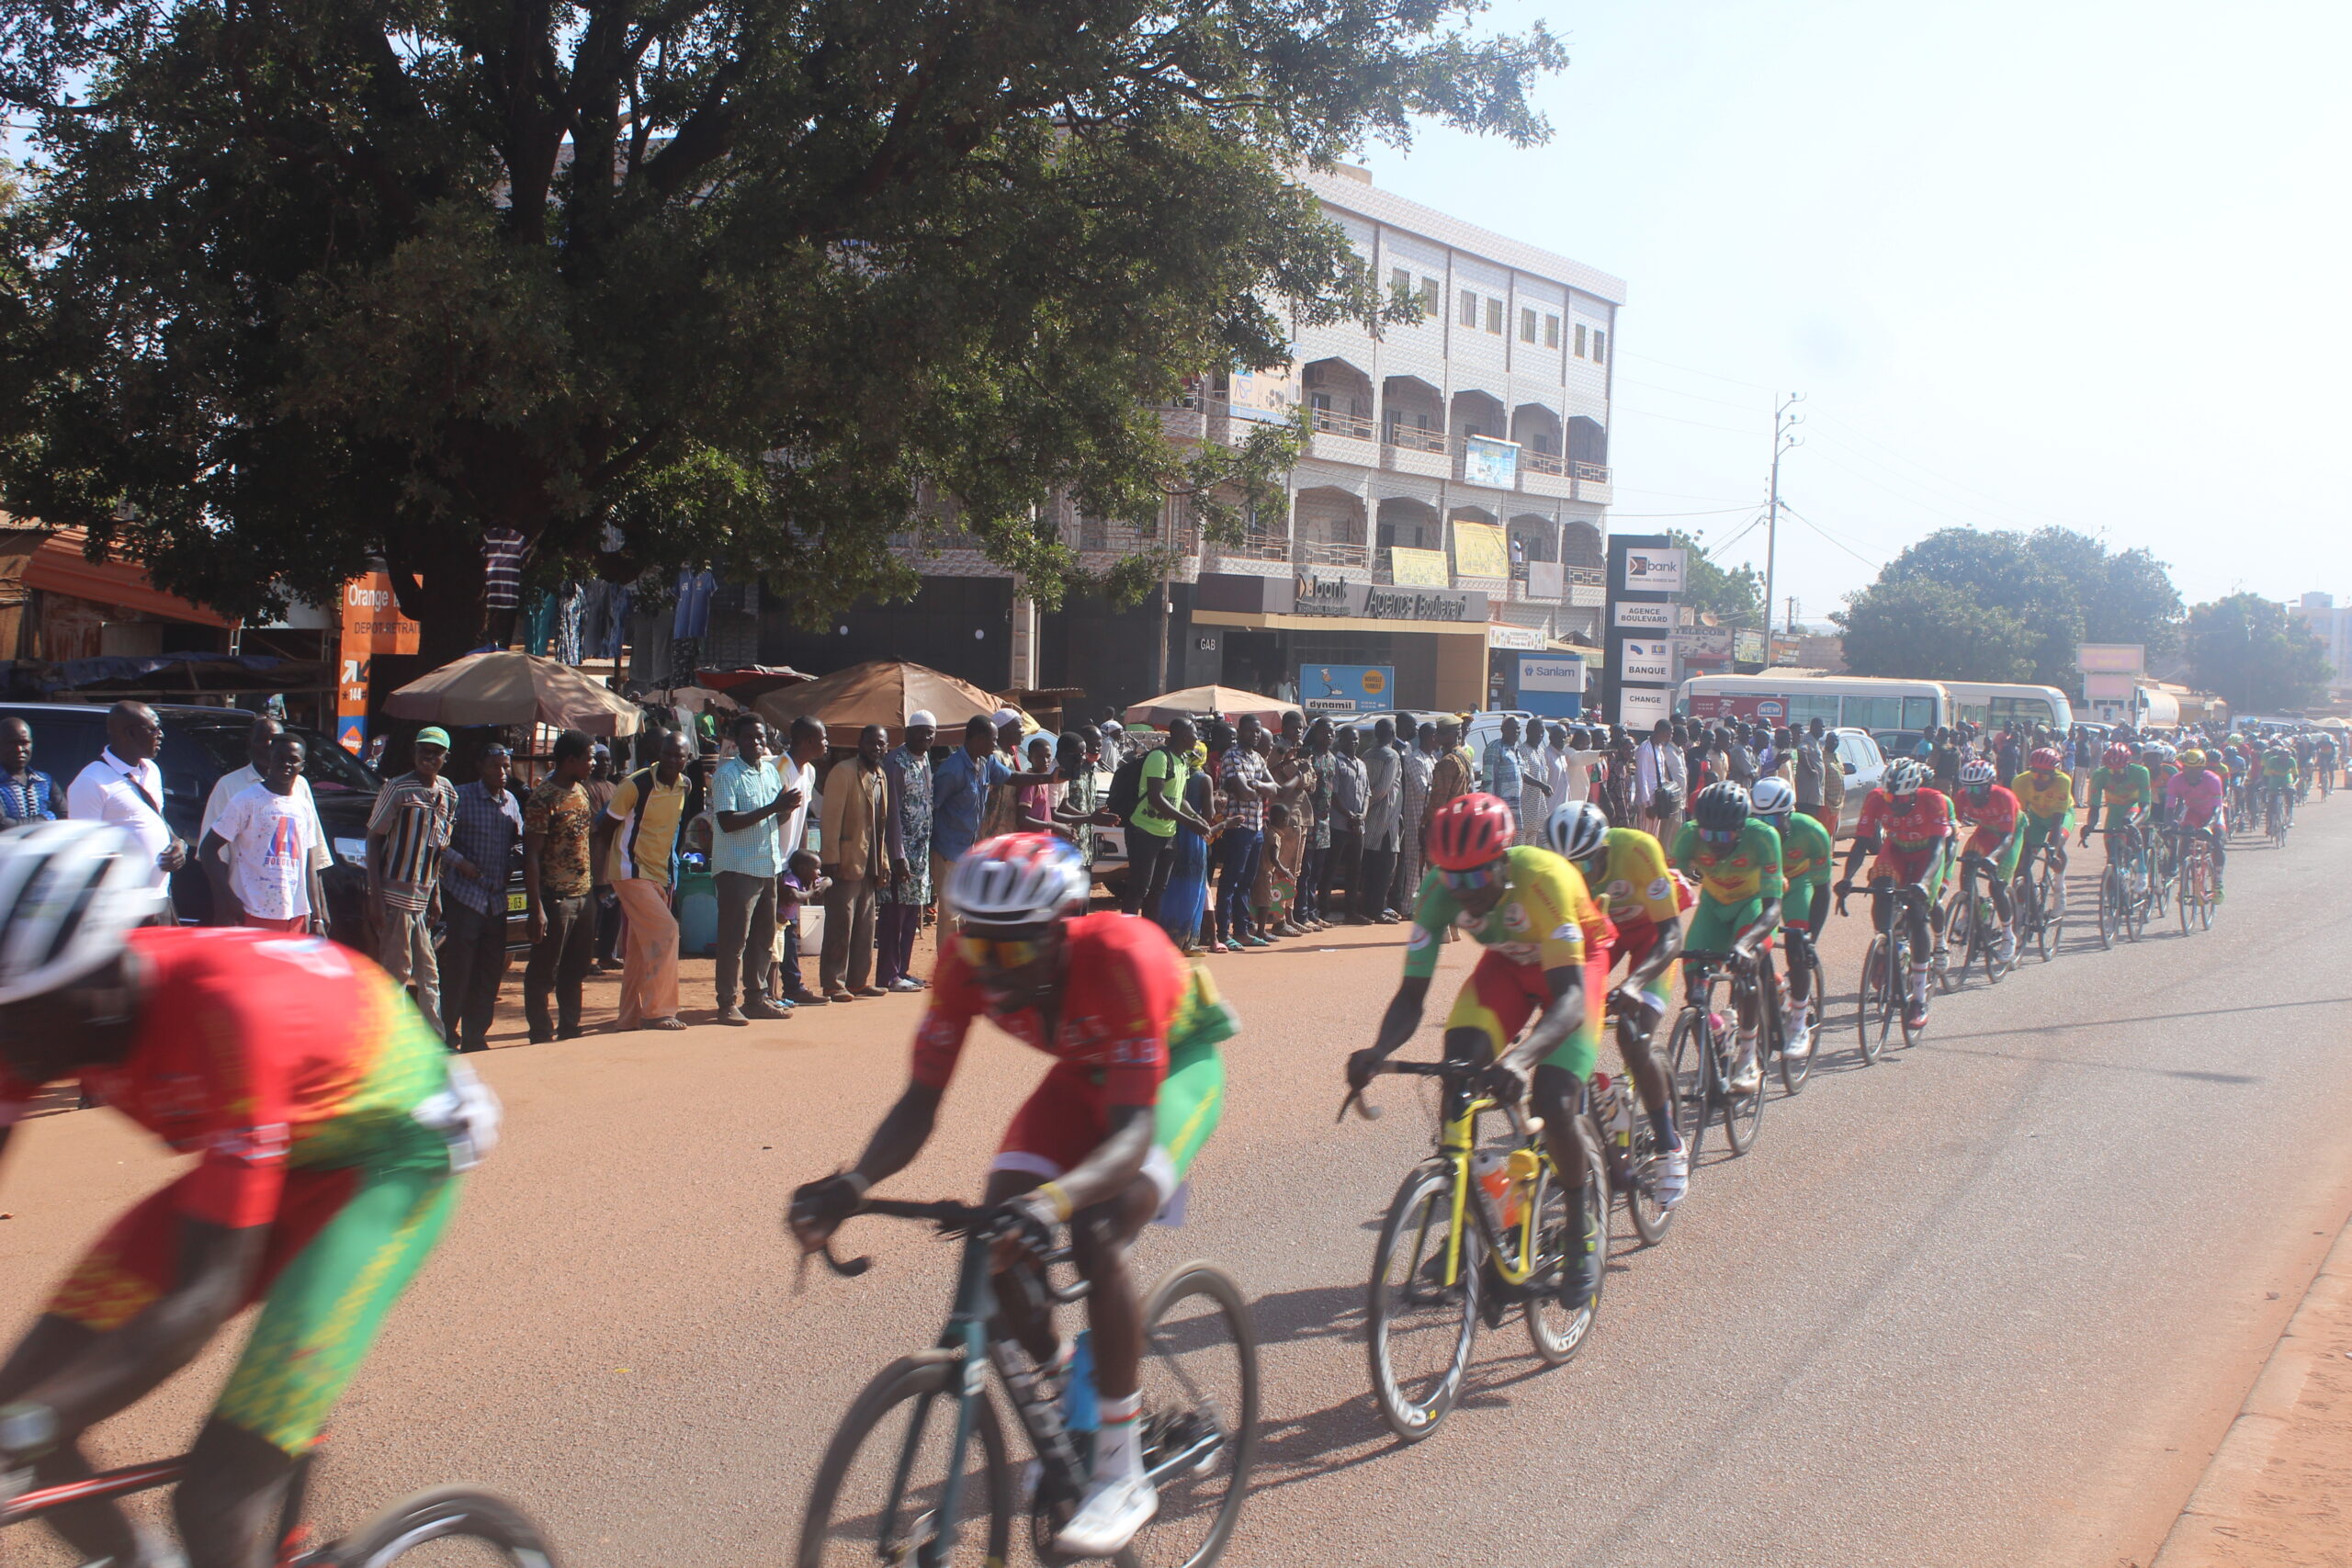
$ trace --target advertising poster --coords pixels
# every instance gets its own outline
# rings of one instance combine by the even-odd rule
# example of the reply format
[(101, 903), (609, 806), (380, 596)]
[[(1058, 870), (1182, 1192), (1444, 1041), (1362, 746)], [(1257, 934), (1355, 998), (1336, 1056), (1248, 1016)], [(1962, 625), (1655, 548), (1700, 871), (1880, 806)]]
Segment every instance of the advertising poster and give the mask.
[(1500, 525), (1457, 519), (1453, 524), (1455, 568), (1464, 576), (1507, 580), (1509, 573), (1509, 559), (1505, 531)]
[(1445, 554), (1442, 549), (1425, 549), (1395, 546), (1390, 551), (1392, 581), (1396, 585), (1446, 588), (1452, 586)]
[(1544, 717), (1566, 718), (1581, 716), (1587, 672), (1583, 660), (1570, 654), (1523, 655), (1519, 660), (1518, 705)]
[(1734, 634), (1733, 655), (1735, 662), (1762, 664), (1765, 655), (1765, 640), (1763, 632), (1754, 629), (1738, 629)]
[(338, 743), (356, 755), (363, 751), (368, 739), (368, 669), (376, 653), (413, 655), (418, 649), (418, 625), (398, 611), (389, 573), (371, 572), (345, 581), (339, 605), (340, 630), (335, 735)]
[(1624, 556), (1623, 581), (1619, 586), (1629, 592), (1679, 593), (1683, 591), (1687, 551), (1681, 548), (1636, 548), (1628, 550)]
[(1671, 718), (1674, 693), (1671, 688), (1624, 687), (1620, 690), (1616, 723), (1630, 730), (1647, 731), (1660, 720)]
[(1380, 711), (1394, 707), (1394, 667), (1309, 664), (1299, 666), (1298, 685), (1301, 705), (1311, 714), (1347, 715)]
[(1670, 682), (1673, 679), (1673, 650), (1671, 643), (1666, 640), (1628, 638), (1620, 641), (1618, 672), (1622, 681)]
[(1520, 449), (1518, 444), (1481, 435), (1470, 435), (1464, 440), (1463, 478), (1464, 483), (1497, 489), (1515, 489), (1517, 460)]
[(1299, 401), (1297, 375), (1295, 367), (1262, 375), (1237, 369), (1228, 376), (1229, 412), (1233, 418), (1259, 423), (1281, 423), (1289, 422)]

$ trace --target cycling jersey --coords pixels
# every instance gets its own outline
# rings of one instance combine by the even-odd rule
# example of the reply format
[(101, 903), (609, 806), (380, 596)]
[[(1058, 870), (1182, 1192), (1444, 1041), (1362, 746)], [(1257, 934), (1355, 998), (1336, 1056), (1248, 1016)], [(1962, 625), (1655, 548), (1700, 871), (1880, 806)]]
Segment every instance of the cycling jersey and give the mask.
[(1673, 853), (1674, 863), (1700, 879), (1702, 904), (1744, 905), (1761, 897), (1780, 897), (1785, 887), (1780, 834), (1761, 818), (1750, 817), (1733, 843), (1713, 845), (1703, 840), (1695, 823), (1686, 821), (1677, 836)]
[(1922, 788), (1900, 802), (1883, 789), (1873, 789), (1866, 798), (1857, 823), (1856, 839), (1862, 842), (1877, 841), (1878, 851), (1870, 872), (1873, 879), (1884, 876), (1905, 883), (1924, 882), (1934, 891), (1939, 890), (1946, 863), (1945, 850), (1953, 833), (1951, 800), (1939, 791)]
[[(495, 1104), (454, 1061), (400, 986), (371, 962), (326, 941), (243, 928), (152, 928), (130, 932), (126, 944), (144, 964), (146, 995), (133, 1046), (119, 1064), (83, 1071), (84, 1086), (176, 1150), (198, 1154), (197, 1165), (119, 1219), (61, 1285), (46, 1310), (99, 1331), (118, 1329), (172, 1289), (180, 1276), (180, 1223), (191, 1219), (237, 1229), (270, 1230), (241, 1305), (266, 1300), (243, 1354), (216, 1404), (215, 1415), (294, 1455), (310, 1448), (398, 1296), (433, 1247), (455, 1200), (455, 1179), (495, 1137)], [(12, 1121), (39, 1085), (0, 1080), (0, 1122)]]
[(1144, 1171), (1168, 1201), (1221, 1114), (1224, 1074), (1218, 1045), (1238, 1032), (1238, 1021), (1204, 970), (1187, 962), (1157, 924), (1106, 911), (1067, 921), (1068, 957), (1058, 1021), (1049, 1036), (1038, 1008), (998, 1012), (956, 943), (944, 943), (928, 1010), (917, 1032), (910, 1075), (916, 1084), (943, 1090), (952, 1079), (973, 1020), (985, 1014), (1016, 1040), (1056, 1059), (1054, 1065), (1010, 1124), (992, 1167), (1053, 1179), (1081, 1161), (1108, 1137), (1111, 1110), (1155, 1106), (1155, 1144)]
[(1593, 1070), (1611, 957), (1609, 921), (1593, 902), (1578, 869), (1549, 850), (1520, 845), (1506, 851), (1505, 891), (1484, 919), (1468, 915), (1436, 869), (1425, 875), (1416, 903), (1403, 972), (1408, 978), (1425, 978), (1435, 973), (1442, 931), (1452, 925), (1465, 930), (1486, 949), (1448, 1018), (1446, 1031), (1475, 1030), (1485, 1035), (1491, 1054), (1499, 1058), (1532, 1018), (1551, 1005), (1550, 972), (1563, 968), (1582, 969), (1586, 1018), (1545, 1062), (1585, 1080)]
[(2068, 772), (2052, 770), (2045, 784), (2042, 775), (2030, 771), (2018, 773), (2012, 780), (2010, 788), (2027, 816), (2047, 821), (2053, 818), (2071, 818), (2074, 811), (2074, 782)]
[(2091, 774), (2089, 798), (2094, 821), (2103, 807), (2120, 819), (2113, 825), (2121, 826), (2136, 809), (2145, 809), (2153, 805), (2153, 791), (2148, 771), (2143, 764), (2132, 763), (2118, 771), (2102, 766)]
[(2274, 787), (2291, 785), (2298, 779), (2299, 772), (2297, 763), (2291, 756), (2270, 752), (2262, 758), (2260, 765), (2261, 777), (2266, 784)]
[(2202, 828), (2211, 823), (2224, 807), (2225, 787), (2222, 780), (2211, 772), (2181, 773), (2167, 784), (2166, 793), (2173, 820), (2179, 825)]
[(1798, 888), (1827, 881), (1833, 873), (1834, 848), (1829, 830), (1818, 821), (1798, 811), (1781, 817), (1778, 829), (1781, 843), (1781, 870), (1784, 886), (1792, 900)]
[(2022, 805), (2012, 791), (1997, 784), (1988, 785), (1984, 798), (1980, 804), (1964, 789), (1955, 802), (1959, 820), (1973, 829), (1963, 852), (1982, 855), (1993, 861), (2004, 884), (2014, 876), (2023, 849), (2022, 835), (2018, 832)]
[(1668, 866), (1664, 848), (1654, 835), (1637, 829), (1613, 828), (1607, 831), (1602, 866), (1588, 886), (1597, 899), (1605, 900), (1604, 912), (1616, 930), (1620, 947), (1629, 943), (1638, 932), (1678, 920), (1683, 905), (1674, 878)]

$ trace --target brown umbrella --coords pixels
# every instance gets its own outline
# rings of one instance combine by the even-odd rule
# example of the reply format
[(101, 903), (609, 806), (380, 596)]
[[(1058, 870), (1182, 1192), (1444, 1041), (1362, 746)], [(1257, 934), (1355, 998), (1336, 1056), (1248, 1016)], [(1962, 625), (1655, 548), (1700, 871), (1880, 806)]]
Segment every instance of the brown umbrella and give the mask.
[(449, 726), (523, 726), (540, 722), (608, 738), (636, 734), (643, 722), (638, 706), (570, 666), (550, 659), (510, 651), (494, 650), (469, 655), (432, 671), (391, 694), (385, 701), (386, 711), (395, 716)]
[(1125, 720), (1163, 727), (1176, 717), (1193, 718), (1214, 713), (1232, 720), (1251, 714), (1265, 721), (1277, 721), (1283, 714), (1302, 711), (1296, 704), (1219, 684), (1208, 684), (1170, 692), (1132, 705), (1125, 711)]
[(808, 682), (769, 692), (752, 705), (761, 717), (782, 729), (797, 717), (812, 716), (836, 730), (854, 731), (869, 724), (882, 724), (895, 735), (902, 733), (910, 713), (930, 711), (943, 732), (957, 730), (972, 716), (990, 717), (1001, 705), (986, 691), (927, 667), (902, 661), (874, 661), (853, 666)]
[(734, 713), (744, 711), (741, 701), (727, 693), (695, 685), (686, 685), (648, 692), (638, 700), (645, 704), (680, 707), (695, 715), (704, 712)]
[(786, 666), (772, 666), (754, 664), (726, 670), (703, 669), (696, 671), (698, 682), (702, 686), (725, 692), (739, 702), (748, 705), (761, 696), (779, 688), (813, 681), (819, 678)]

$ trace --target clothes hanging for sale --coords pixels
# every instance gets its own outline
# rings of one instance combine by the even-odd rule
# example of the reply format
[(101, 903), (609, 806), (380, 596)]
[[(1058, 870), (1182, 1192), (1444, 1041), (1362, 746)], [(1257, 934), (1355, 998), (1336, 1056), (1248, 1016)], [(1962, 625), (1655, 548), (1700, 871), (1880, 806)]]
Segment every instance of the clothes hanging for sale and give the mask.
[(707, 567), (699, 571), (682, 568), (678, 575), (676, 586), (676, 603), (672, 635), (674, 639), (697, 641), (707, 635), (711, 600), (718, 586), (715, 576)]
[(486, 530), (481, 537), (485, 567), (484, 607), (492, 609), (505, 609), (514, 607), (520, 599), (523, 559), (527, 540), (521, 532), (510, 529)]
[(579, 632), (582, 660), (606, 660), (618, 658), (626, 644), (633, 593), (628, 586), (612, 583), (596, 579), (582, 586)]
[(555, 658), (568, 665), (577, 666), (582, 662), (582, 627), (584, 606), (584, 593), (579, 582), (566, 581), (557, 596), (557, 615), (555, 629)]
[(673, 687), (692, 684), (695, 678), (700, 643), (700, 637), (682, 637), (673, 638), (670, 646), (670, 662), (664, 683)]
[(524, 652), (536, 656), (545, 656), (553, 639), (557, 612), (555, 597), (542, 590), (535, 590), (529, 594), (524, 616)]

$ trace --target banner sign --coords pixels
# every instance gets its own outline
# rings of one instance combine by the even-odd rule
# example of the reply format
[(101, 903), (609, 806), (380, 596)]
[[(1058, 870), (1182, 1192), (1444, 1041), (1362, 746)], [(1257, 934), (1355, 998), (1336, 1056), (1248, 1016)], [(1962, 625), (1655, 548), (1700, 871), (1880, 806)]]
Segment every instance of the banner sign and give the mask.
[(1675, 626), (1675, 606), (1666, 603), (1633, 601), (1618, 603), (1614, 607), (1614, 626), (1621, 628), (1667, 632)]
[(1490, 622), (1487, 630), (1487, 647), (1491, 649), (1541, 651), (1546, 648), (1549, 640), (1541, 629)]
[(1517, 462), (1520, 448), (1517, 444), (1475, 434), (1465, 437), (1463, 460), (1463, 480), (1466, 483), (1489, 488), (1508, 490), (1515, 489)]
[(340, 624), (336, 740), (355, 755), (364, 750), (368, 735), (368, 669), (376, 654), (414, 655), (418, 649), (418, 625), (397, 609), (390, 575), (379, 570), (345, 581), (338, 605)]
[(1396, 585), (1450, 588), (1451, 582), (1445, 552), (1441, 549), (1426, 549), (1395, 546), (1390, 550), (1392, 581)]
[(1670, 642), (1653, 639), (1624, 639), (1619, 643), (1618, 676), (1622, 681), (1632, 682), (1652, 681), (1665, 682), (1672, 681), (1673, 650)]
[(2145, 661), (2144, 646), (2138, 644), (2078, 644), (2075, 663), (2078, 671), (2087, 673), (2136, 675), (2143, 672)]
[(1544, 654), (1524, 656), (1520, 659), (1517, 703), (1527, 711), (1546, 718), (1573, 718), (1582, 716), (1587, 669), (1580, 658), (1572, 655)]
[(1733, 657), (1736, 662), (1762, 664), (1765, 659), (1765, 637), (1759, 629), (1735, 629), (1733, 642)]
[(1303, 707), (1309, 712), (1343, 715), (1393, 709), (1394, 667), (1306, 664), (1299, 666), (1297, 683)]
[(1254, 423), (1281, 423), (1289, 422), (1299, 400), (1296, 371), (1289, 368), (1269, 374), (1235, 370), (1228, 375), (1228, 405), (1231, 417)]
[(1681, 548), (1631, 548), (1624, 553), (1622, 588), (1630, 592), (1679, 593), (1683, 591), (1687, 551)]
[(1455, 568), (1460, 575), (1505, 580), (1509, 575), (1509, 559), (1505, 531), (1500, 525), (1456, 519), (1453, 524)]
[(1482, 592), (1460, 590), (1384, 586), (1301, 572), (1295, 579), (1295, 603), (1290, 611), (1300, 615), (1422, 621), (1480, 622), (1487, 621), (1487, 596)]
[(2128, 702), (2132, 698), (2136, 685), (2136, 676), (2128, 672), (2086, 672), (2083, 681), (2085, 699), (2095, 702)]
[(1616, 723), (1630, 730), (1647, 732), (1659, 721), (1672, 718), (1673, 694), (1672, 688), (1625, 687), (1620, 690)]

